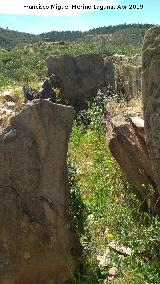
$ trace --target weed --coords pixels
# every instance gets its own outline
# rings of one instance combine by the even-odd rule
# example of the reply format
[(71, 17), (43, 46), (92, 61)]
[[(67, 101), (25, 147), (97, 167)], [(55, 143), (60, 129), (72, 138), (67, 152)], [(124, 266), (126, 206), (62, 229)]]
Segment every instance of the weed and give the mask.
[[(106, 139), (104, 131), (103, 112), (103, 102), (99, 102), (95, 101), (90, 109), (85, 114), (83, 111), (83, 118), (75, 122), (70, 139), (68, 159), (75, 165), (77, 170), (73, 172), (74, 178), (74, 183), (72, 183), (72, 195), (76, 197), (73, 207), (79, 212), (79, 208), (81, 208), (80, 220), (81, 240), (84, 249), (85, 263), (84, 261), (85, 270), (78, 272), (77, 276), (68, 283), (74, 283), (78, 284), (89, 283), (103, 283), (104, 279), (108, 277), (108, 269), (113, 266), (117, 267), (118, 271), (117, 277), (112, 282), (118, 284), (126, 283), (127, 284), (158, 284), (160, 275), (159, 263), (160, 253), (160, 217), (154, 217), (148, 212), (141, 211), (141, 201), (137, 199), (134, 188), (129, 184), (113, 158), (106, 143)], [(115, 241), (124, 246), (130, 247), (132, 251), (132, 255), (124, 257), (117, 252), (110, 250), (110, 263), (108, 267), (99, 267), (97, 259), (97, 255), (104, 254), (108, 246), (111, 241)], [(84, 127), (84, 116), (88, 123)], [(85, 207), (85, 214), (82, 213)]]

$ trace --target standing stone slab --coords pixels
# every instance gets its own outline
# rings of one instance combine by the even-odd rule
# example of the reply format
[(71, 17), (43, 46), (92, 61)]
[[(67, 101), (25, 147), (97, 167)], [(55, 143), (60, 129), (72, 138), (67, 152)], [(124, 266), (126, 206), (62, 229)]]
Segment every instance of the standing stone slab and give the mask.
[(35, 100), (30, 103), (16, 116), (11, 119), (11, 125), (2, 131), (0, 138), (0, 247), (0, 283), (4, 284), (8, 283), (21, 284), (47, 284), (51, 280), (55, 283), (60, 283), (66, 280), (75, 269), (77, 260), (72, 254), (73, 248), (77, 256), (81, 255), (79, 243), (75, 238), (71, 229), (68, 213), (69, 190), (67, 180), (67, 173), (66, 160), (68, 140), (74, 115), (73, 108), (54, 104), (48, 101), (42, 100)]
[(104, 68), (104, 64), (102, 56), (98, 54), (83, 54), (85, 55), (76, 56), (66, 55), (54, 57), (50, 56), (47, 60), (48, 74), (50, 75), (55, 74), (59, 82), (59, 86), (61, 89), (62, 96), (61, 99), (62, 103), (68, 104), (74, 106), (76, 110), (82, 109), (87, 106), (87, 102), (93, 99), (97, 94), (98, 89), (105, 85)]
[(157, 186), (160, 192), (160, 26), (155, 26), (147, 31), (144, 38), (143, 49), (142, 76), (143, 74), (143, 93), (144, 113), (145, 129), (147, 146), (150, 154), (153, 169)]
[(129, 121), (123, 116), (119, 115), (120, 116), (113, 117), (110, 121), (110, 123), (106, 123), (107, 127), (107, 135), (109, 147), (111, 152), (125, 174), (128, 180), (133, 184), (137, 194), (139, 198), (143, 201), (144, 205), (148, 204), (153, 213), (160, 215), (160, 195), (157, 191), (153, 173), (148, 152), (146, 145), (144, 133), (144, 121), (139, 117), (131, 117)]

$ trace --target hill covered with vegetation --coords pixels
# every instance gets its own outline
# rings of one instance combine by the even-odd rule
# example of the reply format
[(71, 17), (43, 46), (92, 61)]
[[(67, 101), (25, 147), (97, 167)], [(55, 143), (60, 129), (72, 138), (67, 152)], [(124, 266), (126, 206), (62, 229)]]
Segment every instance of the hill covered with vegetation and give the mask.
[(144, 36), (145, 31), (152, 25), (148, 24), (124, 24), (122, 25), (110, 26), (95, 28), (85, 32), (77, 31), (55, 31), (55, 30), (37, 35), (26, 33), (10, 30), (8, 28), (4, 29), (5, 28), (0, 28), (0, 48), (13, 48), (17, 46), (21, 46), (26, 44), (35, 42), (40, 41), (45, 41), (46, 39), (50, 39), (54, 41), (84, 41), (88, 40), (93, 42), (98, 35), (102, 36), (103, 35), (107, 43), (117, 45), (124, 44), (141, 44)]
[(50, 32), (41, 34), (39, 35), (43, 38), (51, 38), (55, 40), (61, 40), (63, 41), (68, 40), (73, 41), (79, 39), (84, 39), (89, 36), (94, 35), (92, 36), (99, 35), (111, 35), (115, 34), (118, 36), (126, 34), (125, 35), (130, 39), (134, 34), (134, 37), (137, 36), (137, 40), (142, 40), (144, 36), (145, 31), (152, 26), (149, 24), (123, 24), (121, 25), (111, 26), (107, 26), (91, 29), (88, 31), (83, 32), (79, 31), (61, 31), (63, 32), (54, 31), (54, 30)]
[(16, 47), (14, 46), (19, 46), (30, 43), (36, 41), (40, 40), (39, 36), (34, 35), (29, 33), (25, 33), (12, 30), (7, 29), (9, 28), (3, 29), (5, 28), (0, 28), (0, 48), (6, 48), (10, 49)]

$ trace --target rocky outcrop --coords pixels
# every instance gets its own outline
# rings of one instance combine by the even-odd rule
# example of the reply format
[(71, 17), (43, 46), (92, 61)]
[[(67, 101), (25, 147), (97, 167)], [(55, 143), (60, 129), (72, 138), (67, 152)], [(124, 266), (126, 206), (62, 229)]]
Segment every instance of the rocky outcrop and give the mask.
[(81, 251), (79, 243), (74, 236), (71, 228), (70, 219), (68, 215), (69, 189), (68, 190), (66, 163), (67, 144), (74, 114), (73, 108), (54, 104), (46, 100), (34, 100), (26, 105), (20, 113), (11, 119), (11, 125), (4, 129), (0, 135), (0, 229), (0, 283), (4, 284), (8, 283), (21, 284), (48, 284), (50, 280), (54, 283), (60, 283), (66, 280), (74, 270)]
[(122, 55), (118, 55), (110, 56), (104, 59), (100, 55), (92, 54), (85, 54), (87, 55), (74, 56), (66, 55), (58, 57), (49, 57), (47, 60), (48, 71), (48, 75), (51, 76), (51, 80), (53, 83), (53, 87), (58, 87), (61, 91), (61, 101), (62, 103), (74, 106), (76, 110), (83, 109), (87, 106), (88, 101), (92, 101), (95, 96), (96, 96), (98, 89), (105, 87), (111, 91), (111, 94), (116, 94), (120, 97), (122, 97), (126, 100), (130, 101), (129, 100), (141, 91), (141, 59), (140, 55), (129, 57)]
[(108, 131), (107, 131), (109, 147), (114, 157), (117, 161), (130, 182), (133, 184), (137, 191), (139, 197), (145, 202), (149, 201), (150, 206), (154, 213), (160, 214), (160, 196), (156, 190), (156, 185), (146, 145), (145, 141), (144, 128), (144, 122), (142, 118), (136, 117), (130, 118), (129, 120), (122, 116), (118, 116), (113, 118), (108, 122), (107, 127)]
[(141, 83), (142, 79), (141, 72), (141, 59), (140, 55), (129, 57), (122, 55), (114, 54), (116, 55), (105, 58), (104, 63), (105, 73), (105, 77), (106, 85), (111, 87), (112, 92), (122, 98), (128, 101), (136, 95), (140, 93), (141, 91)]
[(92, 99), (96, 96), (98, 89), (105, 85), (104, 70), (104, 63), (102, 58), (100, 55), (92, 54), (85, 54), (87, 55), (82, 55), (74, 57), (75, 56), (67, 55), (56, 57), (49, 57), (47, 60), (48, 72), (49, 76), (55, 74), (59, 83), (59, 87), (61, 90), (62, 95), (61, 102), (70, 105), (74, 106), (76, 110), (79, 109), (84, 109), (87, 105), (87, 101)]
[(143, 93), (144, 115), (145, 126), (146, 140), (147, 146), (150, 154), (152, 165), (157, 186), (160, 192), (160, 26), (155, 26), (147, 31), (144, 38), (143, 49), (143, 57), (142, 66), (143, 74), (142, 72), (143, 78)]

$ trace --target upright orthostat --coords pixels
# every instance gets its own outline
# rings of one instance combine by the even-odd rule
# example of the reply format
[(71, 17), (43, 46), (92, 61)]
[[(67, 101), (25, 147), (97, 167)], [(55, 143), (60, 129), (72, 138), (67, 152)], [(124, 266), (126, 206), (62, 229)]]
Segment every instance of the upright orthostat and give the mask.
[(24, 109), (16, 116), (11, 119), (11, 125), (4, 129), (0, 135), (0, 244), (0, 283), (5, 284), (36, 284), (61, 283), (66, 280), (75, 269), (77, 260), (80, 255), (80, 246), (71, 229), (68, 213), (69, 187), (68, 189), (67, 178), (66, 157), (68, 140), (74, 115), (73, 108), (54, 104), (45, 100), (34, 100), (26, 105)]
[(105, 85), (104, 63), (101, 55), (95, 54), (86, 54), (78, 56), (66, 55), (54, 57), (50, 56), (47, 60), (48, 74), (49, 76), (54, 74), (58, 84), (58, 86), (61, 90), (61, 103), (73, 106), (77, 110), (81, 110), (87, 107), (87, 102), (91, 100), (96, 96), (99, 89)]
[(144, 38), (143, 48), (142, 71), (143, 81), (142, 86), (143, 92), (144, 114), (146, 141), (150, 156), (155, 178), (156, 183), (159, 191), (160, 191), (160, 26), (155, 26), (147, 31)]

